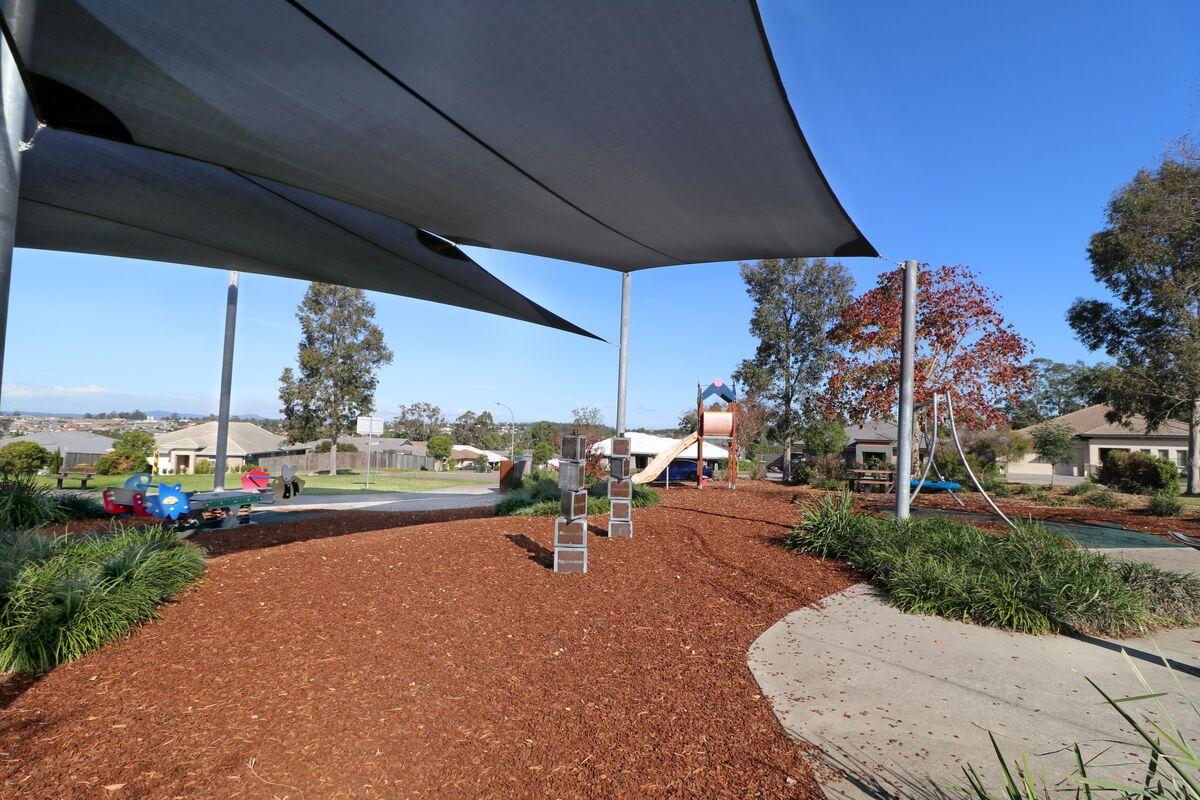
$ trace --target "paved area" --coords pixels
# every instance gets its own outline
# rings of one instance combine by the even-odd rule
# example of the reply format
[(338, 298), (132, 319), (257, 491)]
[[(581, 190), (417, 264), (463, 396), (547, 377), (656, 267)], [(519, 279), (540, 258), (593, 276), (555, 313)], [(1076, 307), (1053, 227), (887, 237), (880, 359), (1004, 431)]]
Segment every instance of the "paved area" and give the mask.
[[(795, 610), (766, 631), (749, 649), (749, 667), (791, 737), (820, 746), (827, 768), (823, 788), (833, 798), (937, 798), (958, 796), (946, 787), (965, 784), (961, 767), (972, 763), (998, 788), (997, 764), (986, 732), (991, 731), (1010, 760), (1025, 753), (1058, 779), (1074, 771), (1071, 743), (1079, 742), (1085, 758), (1095, 758), (1088, 770), (1110, 777), (1127, 777), (1136, 738), (1084, 678), (1089, 676), (1114, 697), (1145, 693), (1122, 653), (1123, 648), (1154, 689), (1173, 692), (1161, 702), (1194, 743), (1200, 736), (1200, 717), (1179, 693), (1175, 681), (1200, 700), (1200, 628), (1164, 632), (1149, 640), (1110, 641), (1092, 637), (1030, 636), (898, 611), (870, 587), (862, 583), (829, 599), (824, 607)], [(1117, 548), (1106, 552), (1114, 557), (1149, 561), (1165, 568), (1200, 574), (1200, 552), (1184, 547)], [(1130, 710), (1151, 709), (1145, 702)]]
[(495, 504), (501, 497), (498, 487), (482, 485), (466, 485), (421, 492), (386, 493), (360, 492), (337, 494), (303, 494), (299, 497), (282, 503), (271, 510), (280, 512), (289, 512), (323, 510), (415, 511), (481, 507)]
[[(1034, 485), (1051, 485), (1050, 475), (1010, 473), (1005, 476), (1007, 482)], [(1071, 476), (1055, 475), (1053, 481), (1053, 485), (1058, 486), (1073, 486), (1078, 484), (1084, 482), (1085, 478), (1078, 476)]]

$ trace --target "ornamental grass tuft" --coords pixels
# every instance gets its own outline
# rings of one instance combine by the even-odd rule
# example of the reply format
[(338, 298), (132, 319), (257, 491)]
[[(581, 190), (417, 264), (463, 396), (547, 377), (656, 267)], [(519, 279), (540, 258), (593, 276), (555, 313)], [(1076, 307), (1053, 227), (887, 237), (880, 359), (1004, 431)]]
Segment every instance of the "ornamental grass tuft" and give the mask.
[(899, 609), (911, 613), (930, 614), (1033, 634), (1069, 631), (1118, 637), (1142, 634), (1158, 628), (1191, 625), (1200, 619), (1200, 579), (1116, 561), (1076, 546), (1036, 523), (1020, 523), (1017, 530), (1001, 535), (941, 516), (914, 518), (904, 522), (854, 512), (848, 495), (821, 499), (807, 508), (802, 521), (784, 540), (787, 547), (821, 557), (847, 561), (889, 594)]
[(204, 552), (158, 526), (124, 528), (98, 534), (50, 536), (36, 532), (0, 534), (0, 671), (39, 672), (81, 657), (128, 633), (134, 626), (154, 617), (158, 606), (197, 580), (204, 573)]

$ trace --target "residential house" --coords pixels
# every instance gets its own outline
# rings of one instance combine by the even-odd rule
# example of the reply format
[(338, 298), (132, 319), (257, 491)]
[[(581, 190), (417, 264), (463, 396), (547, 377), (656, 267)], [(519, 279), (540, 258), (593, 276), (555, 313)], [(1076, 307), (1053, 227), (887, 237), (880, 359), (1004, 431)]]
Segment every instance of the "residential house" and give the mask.
[(57, 452), (61, 453), (64, 467), (73, 467), (85, 464), (92, 464), (99, 458), (113, 449), (114, 440), (108, 437), (85, 431), (32, 431), (21, 436), (5, 438), (3, 444), (19, 441), (33, 441), (52, 453)]
[[(157, 435), (153, 463), (156, 471), (177, 474), (193, 474), (198, 461), (215, 460), (217, 439), (217, 421), (212, 421), (182, 428), (178, 430)], [(227, 442), (227, 464), (229, 469), (255, 464), (260, 457), (284, 455), (303, 450), (303, 446), (287, 445), (283, 436), (268, 431), (250, 422), (230, 421)]]
[[(1075, 435), (1075, 455), (1070, 463), (1054, 465), (1044, 462), (1032, 453), (1010, 464), (1007, 471), (1010, 478), (1021, 476), (1048, 476), (1052, 473), (1063, 476), (1082, 476), (1094, 474), (1099, 468), (1106, 454), (1114, 450), (1137, 451), (1170, 459), (1182, 470), (1186, 469), (1188, 428), (1185, 423), (1169, 420), (1153, 432), (1148, 431), (1144, 417), (1134, 416), (1127, 425), (1108, 422), (1105, 416), (1110, 409), (1107, 405), (1094, 405), (1061, 416), (1051, 421), (1067, 425)], [(1038, 425), (1022, 428), (1020, 432), (1029, 436)]]

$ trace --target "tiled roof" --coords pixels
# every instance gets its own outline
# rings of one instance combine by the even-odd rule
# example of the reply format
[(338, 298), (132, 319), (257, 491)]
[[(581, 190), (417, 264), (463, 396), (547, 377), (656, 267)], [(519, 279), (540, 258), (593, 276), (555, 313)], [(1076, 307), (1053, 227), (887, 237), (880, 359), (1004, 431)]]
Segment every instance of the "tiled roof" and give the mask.
[[(1139, 415), (1132, 416), (1126, 425), (1108, 422), (1105, 415), (1110, 409), (1108, 405), (1097, 404), (1058, 417), (1051, 421), (1067, 425), (1076, 435), (1085, 437), (1102, 436), (1140, 436), (1150, 438), (1174, 438), (1187, 435), (1188, 429), (1187, 424), (1174, 420), (1168, 420), (1155, 431), (1148, 433), (1145, 418)], [(1039, 425), (1024, 427), (1020, 432), (1029, 433)]]

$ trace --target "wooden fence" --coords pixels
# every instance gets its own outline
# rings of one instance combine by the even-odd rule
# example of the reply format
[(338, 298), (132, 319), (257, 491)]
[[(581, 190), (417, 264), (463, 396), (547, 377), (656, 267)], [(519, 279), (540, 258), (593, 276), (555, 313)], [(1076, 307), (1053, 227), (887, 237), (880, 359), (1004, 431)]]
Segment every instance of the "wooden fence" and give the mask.
[[(301, 473), (327, 471), (330, 464), (330, 453), (298, 453), (294, 455), (261, 457), (255, 463), (273, 474), (277, 474), (285, 464)], [(371, 463), (372, 469), (404, 471), (435, 470), (436, 459), (393, 451), (383, 451), (372, 454)], [(339, 452), (337, 456), (337, 465), (339, 470), (365, 471), (367, 462), (367, 452)]]

